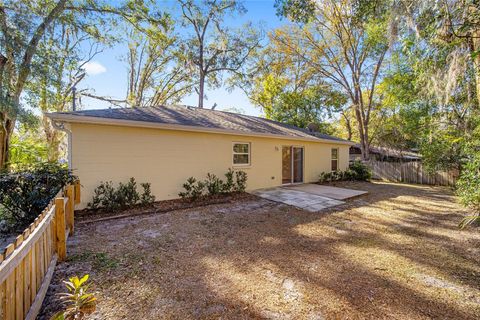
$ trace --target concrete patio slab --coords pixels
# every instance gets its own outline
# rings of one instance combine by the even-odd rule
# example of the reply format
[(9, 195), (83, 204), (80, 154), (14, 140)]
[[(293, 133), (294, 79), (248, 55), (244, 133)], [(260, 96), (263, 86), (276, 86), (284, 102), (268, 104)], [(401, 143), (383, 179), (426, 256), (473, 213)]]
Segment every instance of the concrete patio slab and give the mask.
[(341, 201), (315, 194), (302, 191), (294, 190), (290, 188), (276, 187), (277, 188), (261, 189), (253, 191), (251, 193), (260, 197), (273, 201), (278, 202), (297, 207), (306, 211), (315, 212), (345, 203)]
[(338, 200), (344, 200), (366, 194), (369, 192), (359, 190), (355, 190), (328, 186), (313, 184), (303, 184), (299, 185), (286, 186), (282, 188), (291, 190), (302, 191), (308, 193), (330, 198)]

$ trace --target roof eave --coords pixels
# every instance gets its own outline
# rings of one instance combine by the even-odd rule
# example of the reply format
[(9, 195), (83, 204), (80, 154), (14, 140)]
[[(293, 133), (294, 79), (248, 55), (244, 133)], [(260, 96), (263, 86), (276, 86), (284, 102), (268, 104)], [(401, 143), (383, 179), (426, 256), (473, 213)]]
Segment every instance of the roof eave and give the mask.
[(211, 133), (246, 136), (259, 137), (264, 137), (280, 139), (294, 140), (314, 142), (319, 142), (333, 144), (338, 144), (353, 145), (353, 142), (342, 140), (332, 140), (313, 137), (312, 138), (291, 136), (275, 134), (248, 132), (237, 130), (231, 130), (201, 127), (171, 124), (158, 123), (154, 122), (128, 120), (85, 116), (79, 116), (71, 114), (51, 113), (46, 113), (46, 116), (55, 121), (72, 123), (96, 124), (135, 127), (148, 128), (193, 132)]

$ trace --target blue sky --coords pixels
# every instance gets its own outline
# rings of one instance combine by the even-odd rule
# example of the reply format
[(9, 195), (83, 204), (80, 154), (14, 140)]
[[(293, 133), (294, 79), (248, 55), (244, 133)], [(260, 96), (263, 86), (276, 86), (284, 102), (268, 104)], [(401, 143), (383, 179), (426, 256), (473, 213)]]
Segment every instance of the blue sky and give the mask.
[[(113, 47), (106, 49), (101, 53), (95, 57), (93, 61), (88, 65), (87, 71), (88, 77), (78, 87), (78, 89), (87, 88), (94, 90), (97, 95), (106, 96), (122, 99), (125, 97), (127, 82), (127, 65), (121, 59), (126, 53), (127, 48), (125, 44), (118, 44)], [(248, 21), (258, 24), (262, 23), (266, 32), (287, 22), (276, 16), (274, 5), (274, 1), (264, 0), (257, 0), (255, 1), (243, 1), (244, 5), (247, 9), (247, 13), (239, 17), (230, 17), (225, 20), (227, 24), (233, 26), (240, 25)], [(250, 103), (246, 95), (241, 90), (236, 89), (229, 93), (226, 89), (221, 88), (215, 90), (207, 89), (206, 94), (208, 100), (204, 100), (205, 107), (210, 107), (216, 102), (219, 110), (232, 107), (243, 109), (247, 115), (261, 115), (261, 110)], [(96, 100), (83, 97), (81, 102), (85, 109), (92, 109), (105, 108), (110, 106), (109, 104)], [(197, 105), (198, 97), (195, 93), (182, 99), (182, 104), (193, 105)], [(168, 9), (176, 5), (176, 1), (164, 1), (162, 2)]]

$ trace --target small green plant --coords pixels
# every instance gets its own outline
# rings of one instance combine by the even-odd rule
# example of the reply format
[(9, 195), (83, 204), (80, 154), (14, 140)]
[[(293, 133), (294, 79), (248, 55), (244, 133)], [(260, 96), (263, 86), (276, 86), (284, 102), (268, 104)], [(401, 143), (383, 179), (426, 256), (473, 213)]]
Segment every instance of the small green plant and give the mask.
[(222, 193), (231, 193), (234, 187), (234, 172), (230, 167), (226, 173), (225, 172), (225, 177), (226, 179), (223, 185)]
[(205, 183), (201, 181), (197, 181), (194, 177), (191, 177), (187, 179), (186, 183), (183, 184), (184, 192), (180, 192), (179, 195), (182, 198), (188, 198), (192, 200), (193, 201), (197, 199), (203, 195), (205, 187)]
[(207, 177), (205, 184), (206, 188), (209, 195), (215, 195), (220, 193), (223, 191), (224, 183), (222, 180), (215, 175), (208, 172)]
[(237, 192), (245, 192), (246, 188), (247, 178), (247, 174), (243, 171), (236, 171), (235, 174), (236, 182), (235, 180), (234, 191)]
[(119, 183), (117, 188), (114, 187), (112, 182), (102, 182), (94, 191), (94, 195), (91, 202), (87, 203), (87, 207), (91, 209), (97, 209), (101, 208), (107, 211), (112, 211), (125, 209), (133, 206), (139, 203), (145, 205), (153, 203), (155, 201), (155, 197), (151, 194), (150, 183), (141, 183), (144, 192), (140, 195), (137, 189), (137, 183), (133, 177), (126, 183)]
[(143, 189), (143, 192), (140, 198), (140, 203), (144, 205), (148, 205), (153, 203), (154, 201), (155, 203), (155, 196), (152, 194), (151, 189), (151, 184), (149, 183), (142, 183), (140, 184)]
[(92, 313), (96, 310), (96, 299), (93, 294), (88, 292), (88, 286), (86, 283), (89, 278), (88, 274), (79, 279), (76, 275), (68, 280), (70, 281), (64, 281), (67, 288), (68, 292), (60, 294), (60, 298), (65, 306), (64, 310), (57, 313), (50, 320), (80, 320)]

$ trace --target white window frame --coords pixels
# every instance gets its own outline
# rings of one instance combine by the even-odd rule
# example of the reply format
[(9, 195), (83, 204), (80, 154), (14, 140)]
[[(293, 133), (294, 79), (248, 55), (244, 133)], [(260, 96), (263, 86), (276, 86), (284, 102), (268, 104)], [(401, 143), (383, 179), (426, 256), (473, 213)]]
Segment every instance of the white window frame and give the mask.
[[(251, 166), (251, 143), (249, 142), (234, 141), (233, 143), (232, 141), (232, 150), (231, 148), (232, 154), (232, 165), (235, 167), (247, 167)], [(234, 163), (235, 154), (236, 155), (248, 155), (248, 163), (242, 164), (238, 164)], [(244, 144), (248, 145), (248, 151), (247, 153), (243, 153), (235, 152), (234, 150), (234, 146), (237, 144)]]
[[(338, 171), (339, 171), (339, 157), (340, 159), (339, 151), (340, 151), (338, 147), (336, 148), (331, 148), (331, 163), (330, 161), (331, 172)], [(335, 170), (332, 169), (332, 162), (335, 161), (337, 162), (337, 169)], [(332, 151), (335, 150), (333, 149), (337, 150), (337, 155), (336, 159), (333, 159)]]

